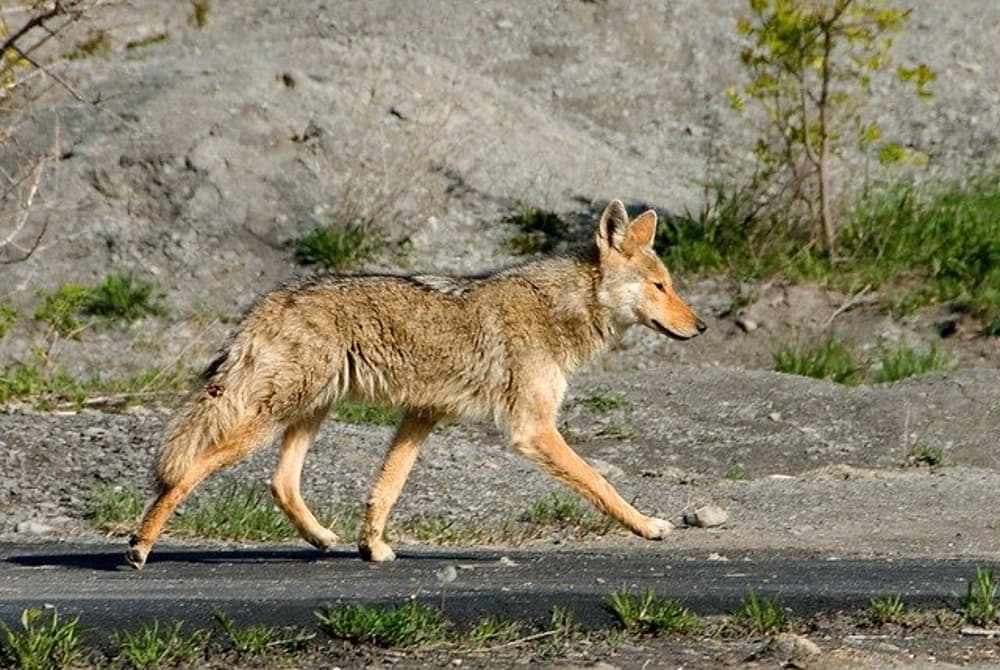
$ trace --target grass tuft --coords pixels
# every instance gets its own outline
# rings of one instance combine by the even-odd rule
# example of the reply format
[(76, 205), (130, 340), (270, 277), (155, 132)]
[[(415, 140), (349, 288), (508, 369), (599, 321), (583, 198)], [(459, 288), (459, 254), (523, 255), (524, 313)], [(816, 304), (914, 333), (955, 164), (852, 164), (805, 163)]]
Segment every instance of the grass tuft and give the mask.
[(876, 382), (893, 382), (910, 377), (937, 371), (950, 369), (954, 367), (954, 363), (951, 359), (939, 352), (936, 346), (931, 346), (927, 351), (922, 353), (904, 344), (900, 344), (894, 349), (882, 352), (879, 359), (880, 365), (876, 378)]
[(474, 648), (487, 646), (493, 644), (507, 642), (520, 638), (522, 627), (520, 623), (508, 620), (492, 614), (482, 619), (473, 626), (465, 636), (468, 645)]
[(399, 409), (348, 398), (343, 398), (337, 402), (332, 411), (332, 415), (335, 420), (353, 424), (386, 425), (395, 425), (399, 422), (401, 414)]
[(4, 337), (17, 320), (18, 314), (14, 307), (7, 303), (0, 303), (0, 340)]
[(354, 643), (370, 644), (383, 647), (411, 647), (426, 643), (437, 642), (445, 639), (449, 622), (438, 610), (425, 607), (411, 601), (405, 604), (389, 608), (382, 608), (355, 604), (325, 608), (315, 613), (324, 630), (334, 638)]
[(210, 20), (211, 9), (209, 0), (191, 0), (192, 12), (189, 20), (191, 24), (200, 29), (205, 28)]
[(901, 621), (906, 609), (903, 600), (899, 594), (892, 594), (870, 599), (871, 619), (875, 625), (881, 625), (897, 623)]
[(754, 589), (750, 589), (741, 607), (731, 617), (731, 622), (733, 626), (748, 633), (755, 634), (768, 635), (779, 632), (787, 626), (787, 618), (777, 593), (768, 599), (761, 599)]
[(963, 621), (975, 625), (984, 626), (997, 622), (998, 614), (996, 597), (997, 593), (997, 581), (995, 572), (989, 569), (977, 568), (975, 580), (968, 582), (966, 594), (961, 603), (959, 612)]
[(558, 245), (568, 239), (569, 227), (566, 221), (556, 213), (526, 205), (522, 205), (512, 214), (505, 218), (503, 222), (515, 225), (520, 232), (508, 241), (508, 246), (515, 254), (526, 255), (540, 253), (549, 253), (555, 250)]
[(594, 533), (603, 535), (610, 531), (615, 522), (608, 517), (595, 514), (587, 508), (575, 494), (561, 491), (553, 491), (549, 496), (532, 502), (526, 511), (521, 515), (520, 520), (537, 526)]
[(840, 252), (865, 282), (878, 286), (902, 285), (904, 289), (898, 301), (903, 310), (934, 302), (953, 301), (975, 313), (1000, 315), (1000, 239), (995, 230), (1000, 214), (1000, 174), (985, 174), (964, 180), (919, 187), (912, 183), (903, 182), (871, 191), (856, 204), (850, 223), (840, 235)]
[(820, 379), (824, 379), (847, 385), (856, 385), (863, 380), (863, 369), (855, 360), (853, 355), (848, 347), (836, 339), (835, 335), (831, 333), (816, 343), (801, 345), (785, 345), (778, 349), (774, 355), (775, 371)]
[(278, 627), (259, 624), (241, 628), (236, 625), (232, 617), (223, 612), (216, 612), (215, 617), (226, 634), (235, 649), (245, 656), (255, 656), (273, 648), (296, 649), (304, 647), (306, 643), (315, 638), (315, 634), (304, 630), (284, 631)]
[(125, 405), (143, 397), (175, 393), (189, 387), (194, 375), (192, 371), (179, 367), (172, 369), (153, 369), (122, 378), (107, 379), (97, 376), (83, 379), (77, 378), (62, 370), (45, 370), (43, 359), (36, 362), (28, 363), (21, 362), (12, 364), (0, 371), (0, 405), (15, 400), (29, 400), (41, 410), (64, 404), (79, 406), (96, 396), (101, 397), (110, 404)]
[(183, 625), (180, 621), (171, 626), (161, 626), (157, 620), (150, 624), (145, 624), (136, 631), (119, 632), (114, 638), (118, 656), (135, 668), (142, 669), (166, 665), (191, 664), (203, 658), (209, 634), (203, 630), (195, 630), (190, 633), (182, 632)]
[(686, 633), (699, 630), (701, 626), (699, 618), (679, 601), (664, 599), (656, 595), (652, 589), (646, 589), (641, 596), (635, 595), (631, 590), (624, 588), (609, 595), (609, 606), (627, 631), (654, 633), (664, 631)]
[(122, 534), (130, 531), (144, 510), (145, 502), (138, 492), (116, 485), (109, 484), (99, 489), (94, 496), (88, 516), (91, 521), (99, 530), (112, 534)]
[(935, 467), (942, 466), (947, 464), (947, 459), (942, 448), (923, 442), (919, 442), (914, 447), (907, 461), (912, 465)]
[(91, 295), (91, 289), (83, 285), (77, 284), (66, 284), (47, 294), (41, 291), (37, 291), (37, 296), (42, 298), (42, 305), (34, 312), (34, 319), (48, 325), (58, 334), (64, 337), (73, 337), (77, 335), (83, 325), (79, 318), (79, 314), (86, 305)]
[(581, 405), (590, 410), (596, 412), (607, 412), (627, 408), (629, 404), (627, 397), (624, 393), (615, 392), (605, 389), (599, 389), (578, 401)]
[(40, 609), (31, 608), (23, 611), (20, 618), (20, 628), (13, 628), (0, 620), (0, 654), (8, 665), (24, 670), (54, 670), (69, 666), (80, 656), (81, 642), (77, 632), (78, 617), (60, 622), (57, 609), (53, 609), (47, 620)]
[(76, 45), (73, 51), (69, 53), (67, 57), (71, 60), (80, 60), (96, 56), (104, 56), (109, 54), (111, 50), (111, 40), (109, 34), (103, 30), (91, 30), (85, 40)]
[(212, 495), (204, 495), (194, 499), (178, 514), (175, 524), (183, 533), (199, 537), (243, 541), (268, 541), (295, 537), (295, 532), (283, 513), (275, 507), (269, 492), (263, 486), (248, 486), (232, 481)]
[(144, 316), (163, 314), (164, 310), (159, 301), (160, 297), (151, 283), (137, 278), (130, 270), (107, 276), (99, 286), (88, 290), (86, 299), (82, 307), (85, 313), (113, 320), (133, 321)]
[(378, 241), (368, 225), (360, 222), (349, 222), (342, 224), (331, 224), (314, 228), (293, 242), (295, 258), (300, 264), (318, 266), (329, 271), (342, 271), (355, 267), (369, 258), (378, 246)]

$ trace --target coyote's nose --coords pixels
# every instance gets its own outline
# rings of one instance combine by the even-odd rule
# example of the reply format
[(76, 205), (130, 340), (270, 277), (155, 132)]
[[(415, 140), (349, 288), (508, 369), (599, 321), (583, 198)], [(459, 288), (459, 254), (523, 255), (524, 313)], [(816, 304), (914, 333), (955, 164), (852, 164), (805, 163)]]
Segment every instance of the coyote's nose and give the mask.
[(704, 333), (708, 327), (701, 319), (697, 319), (696, 323), (696, 327), (699, 333)]

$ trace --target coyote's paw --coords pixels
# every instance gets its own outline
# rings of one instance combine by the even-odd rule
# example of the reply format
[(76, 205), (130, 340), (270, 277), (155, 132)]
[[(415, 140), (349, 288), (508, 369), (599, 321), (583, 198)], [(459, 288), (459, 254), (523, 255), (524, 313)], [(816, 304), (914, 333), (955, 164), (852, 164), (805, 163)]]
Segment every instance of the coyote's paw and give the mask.
[(334, 548), (338, 543), (341, 538), (332, 531), (325, 528), (321, 528), (316, 530), (318, 531), (303, 534), (303, 538), (312, 545), (322, 551), (328, 551)]
[(125, 556), (129, 565), (135, 569), (139, 570), (144, 567), (149, 552), (149, 548), (135, 536), (131, 536)]
[(648, 527), (646, 531), (643, 535), (646, 539), (653, 540), (661, 540), (671, 533), (673, 526), (669, 521), (657, 518), (650, 518)]
[(359, 550), (363, 559), (373, 562), (387, 562), (395, 560), (396, 556), (391, 547), (386, 543), (381, 541), (370, 543), (362, 541), (359, 545)]

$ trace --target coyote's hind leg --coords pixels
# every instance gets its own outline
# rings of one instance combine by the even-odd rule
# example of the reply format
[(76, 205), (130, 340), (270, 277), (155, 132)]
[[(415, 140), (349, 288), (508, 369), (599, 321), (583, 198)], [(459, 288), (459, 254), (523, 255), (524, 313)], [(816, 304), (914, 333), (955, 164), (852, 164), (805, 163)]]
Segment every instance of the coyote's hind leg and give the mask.
[(301, 473), (306, 453), (311, 446), (321, 423), (329, 410), (325, 406), (322, 410), (288, 427), (284, 433), (278, 465), (272, 483), (271, 490), (277, 504), (288, 517), (304, 540), (322, 550), (330, 550), (339, 540), (337, 535), (318, 521), (302, 499), (300, 491)]
[(177, 507), (204, 478), (221, 468), (241, 460), (257, 447), (273, 437), (273, 426), (251, 423), (233, 431), (213, 445), (197, 453), (178, 481), (164, 485), (158, 496), (146, 511), (138, 532), (130, 538), (125, 558), (132, 567), (140, 570), (144, 565), (149, 553), (162, 531), (164, 524)]
[(415, 412), (407, 412), (402, 418), (369, 496), (359, 547), (360, 552), (365, 559), (377, 562), (390, 561), (395, 558), (394, 552), (382, 537), (388, 516), (400, 493), (422, 445), (437, 422), (438, 418)]

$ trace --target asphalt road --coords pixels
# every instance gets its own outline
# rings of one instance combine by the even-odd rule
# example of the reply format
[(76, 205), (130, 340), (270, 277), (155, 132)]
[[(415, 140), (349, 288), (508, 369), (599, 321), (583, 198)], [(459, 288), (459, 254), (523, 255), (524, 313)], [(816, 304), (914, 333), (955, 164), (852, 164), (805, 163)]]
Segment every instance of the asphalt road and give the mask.
[(306, 547), (276, 546), (246, 548), (157, 546), (145, 570), (136, 572), (123, 565), (122, 543), (96, 545), (56, 544), (0, 544), (0, 619), (13, 622), (24, 608), (53, 605), (99, 632), (130, 628), (155, 619), (205, 625), (219, 609), (230, 613), (241, 626), (253, 623), (307, 624), (315, 621), (314, 612), (326, 604), (354, 602), (382, 604), (413, 598), (440, 606), (456, 621), (468, 621), (488, 614), (545, 622), (555, 604), (570, 608), (584, 625), (597, 626), (611, 621), (605, 605), (608, 593), (623, 586), (651, 588), (663, 596), (683, 599), (687, 606), (702, 614), (735, 611), (751, 586), (761, 595), (780, 594), (782, 603), (798, 615), (827, 611), (867, 608), (871, 597), (898, 592), (910, 606), (935, 607), (955, 602), (978, 565), (968, 561), (892, 560), (741, 557), (726, 561), (676, 556), (665, 552), (621, 552), (418, 549), (400, 549), (397, 562), (377, 566), (361, 561), (355, 552), (318, 553)]

